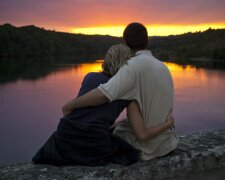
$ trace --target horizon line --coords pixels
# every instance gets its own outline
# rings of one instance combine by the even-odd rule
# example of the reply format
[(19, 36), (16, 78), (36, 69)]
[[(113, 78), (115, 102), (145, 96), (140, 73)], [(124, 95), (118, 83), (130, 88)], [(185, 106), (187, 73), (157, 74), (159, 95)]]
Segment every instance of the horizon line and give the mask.
[[(215, 30), (225, 29), (225, 24), (219, 24), (221, 25), (215, 24), (202, 24), (197, 26), (195, 25), (150, 25), (152, 26), (146, 25), (145, 27), (147, 28), (149, 37), (160, 37), (173, 36), (185, 34), (190, 33), (204, 32), (210, 29)], [(29, 26), (33, 26), (46, 30), (58, 32), (74, 34), (89, 35), (109, 36), (121, 38), (123, 33), (123, 32), (126, 26), (100, 26), (96, 27), (78, 28), (69, 28), (66, 30), (65, 28), (59, 29), (52, 28), (48, 27), (45, 27), (33, 24), (21, 25), (14, 25), (10, 23), (2, 23), (4, 24), (0, 24), (0, 25), (4, 25), (8, 24), (15, 27), (19, 28)], [(149, 35), (152, 34), (148, 32), (155, 32), (157, 31), (159, 32), (154, 35)], [(177, 32), (175, 33), (168, 33), (170, 32)], [(183, 28), (185, 28), (185, 31), (183, 31)], [(169, 32), (167, 33), (163, 32), (165, 31)], [(98, 33), (101, 32), (103, 33)], [(107, 33), (110, 32), (112, 33)]]

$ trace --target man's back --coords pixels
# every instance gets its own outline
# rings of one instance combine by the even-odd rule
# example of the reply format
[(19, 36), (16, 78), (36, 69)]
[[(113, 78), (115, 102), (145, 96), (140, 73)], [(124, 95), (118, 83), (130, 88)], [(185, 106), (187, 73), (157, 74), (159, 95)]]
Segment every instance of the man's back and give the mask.
[(135, 91), (135, 99), (138, 103), (143, 117), (146, 121), (145, 122), (147, 127), (155, 126), (165, 122), (168, 114), (172, 108), (173, 104), (173, 91), (174, 93), (173, 85), (173, 81), (170, 73), (167, 67), (160, 61), (153, 57), (150, 51), (143, 50), (136, 53), (136, 56), (129, 61), (129, 65), (131, 66), (132, 70), (135, 74), (135, 79), (136, 77), (135, 83), (136, 87), (134, 87)]
[[(146, 50), (142, 50), (137, 52), (135, 57), (131, 58), (128, 62), (128, 64), (121, 68), (117, 75), (108, 83), (101, 86), (99, 88), (111, 101), (116, 99), (120, 99), (135, 100), (138, 102), (146, 127), (152, 127), (160, 124), (166, 121), (168, 114), (172, 108), (173, 104), (173, 83), (171, 75), (167, 67), (161, 62), (152, 56), (151, 52)], [(141, 151), (141, 158), (145, 160), (164, 155), (176, 148), (178, 140), (174, 132), (170, 130), (166, 131), (154, 138), (144, 143), (139, 143), (134, 135), (130, 124), (129, 120), (124, 123), (117, 126), (113, 134), (125, 140), (137, 149)]]

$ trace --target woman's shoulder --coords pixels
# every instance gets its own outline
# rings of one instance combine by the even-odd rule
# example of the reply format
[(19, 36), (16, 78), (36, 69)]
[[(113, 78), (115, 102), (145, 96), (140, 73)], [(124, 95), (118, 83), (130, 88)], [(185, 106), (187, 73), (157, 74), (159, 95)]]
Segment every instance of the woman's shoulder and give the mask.
[(86, 78), (92, 77), (99, 76), (100, 72), (89, 72), (89, 73), (85, 75), (85, 79)]
[(110, 77), (105, 74), (101, 72), (91, 72), (89, 73), (84, 77), (80, 90), (78, 94), (78, 96), (82, 95), (93, 89), (98, 87), (99, 85), (107, 82), (110, 78)]
[(88, 78), (89, 77), (94, 77), (103, 76), (105, 74), (102, 72), (90, 72), (84, 76)]
[(106, 73), (100, 72), (89, 72), (84, 78), (84, 80), (88, 80), (101, 79), (109, 79), (110, 77), (105, 74)]

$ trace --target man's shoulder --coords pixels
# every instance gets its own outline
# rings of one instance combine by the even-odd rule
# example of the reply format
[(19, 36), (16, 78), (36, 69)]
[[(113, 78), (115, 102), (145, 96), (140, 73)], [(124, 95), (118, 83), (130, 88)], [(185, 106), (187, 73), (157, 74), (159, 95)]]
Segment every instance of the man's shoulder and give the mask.
[(148, 65), (147, 66), (151, 64), (151, 63), (155, 61), (160, 61), (153, 56), (154, 55), (142, 54), (138, 54), (132, 57), (128, 60), (128, 67), (129, 65), (132, 69), (132, 67), (140, 66), (144, 66)]
[(136, 56), (131, 58), (128, 62), (128, 68), (134, 73), (142, 74), (142, 72), (146, 72), (146, 71), (150, 72), (154, 72), (159, 70), (162, 69), (167, 69), (167, 67), (163, 62), (156, 58), (152, 55), (144, 54), (139, 54), (141, 55), (136, 55)]
[(134, 62), (137, 60), (148, 60), (153, 59), (158, 60), (158, 59), (154, 57), (150, 50), (143, 50), (136, 52), (136, 54), (132, 57), (131, 57), (129, 61)]

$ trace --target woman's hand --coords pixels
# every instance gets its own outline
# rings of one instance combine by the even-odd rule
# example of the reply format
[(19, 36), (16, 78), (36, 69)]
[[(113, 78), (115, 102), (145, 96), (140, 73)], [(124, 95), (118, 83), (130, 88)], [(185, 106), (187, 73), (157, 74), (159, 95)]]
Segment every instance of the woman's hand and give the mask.
[(174, 127), (174, 123), (175, 121), (173, 115), (172, 117), (172, 113), (168, 113), (170, 114), (168, 115), (166, 123), (168, 127), (168, 129)]

